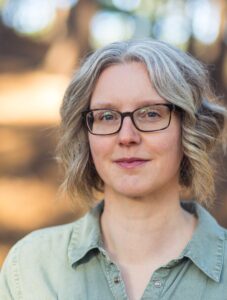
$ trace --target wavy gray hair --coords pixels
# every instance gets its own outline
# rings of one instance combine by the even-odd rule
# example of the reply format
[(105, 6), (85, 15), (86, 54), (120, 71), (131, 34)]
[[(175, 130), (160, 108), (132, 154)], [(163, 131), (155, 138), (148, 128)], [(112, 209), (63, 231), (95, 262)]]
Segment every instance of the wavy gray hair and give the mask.
[(184, 156), (181, 163), (179, 183), (190, 190), (197, 201), (209, 204), (214, 200), (214, 172), (211, 160), (213, 151), (223, 131), (227, 114), (226, 109), (218, 103), (209, 85), (208, 72), (202, 64), (189, 55), (163, 42), (147, 39), (134, 41), (116, 42), (96, 51), (85, 59), (81, 67), (75, 74), (66, 91), (60, 111), (61, 115), (60, 139), (57, 150), (59, 160), (64, 165), (65, 174), (62, 189), (69, 194), (70, 198), (77, 199), (82, 197), (84, 203), (91, 205), (94, 199), (94, 191), (102, 191), (104, 183), (99, 176), (92, 161), (88, 140), (88, 134), (81, 117), (81, 112), (89, 108), (91, 96), (97, 81), (102, 71), (112, 65), (133, 62), (142, 62), (146, 67), (152, 83), (159, 95), (171, 103), (175, 104), (181, 110), (182, 144)]

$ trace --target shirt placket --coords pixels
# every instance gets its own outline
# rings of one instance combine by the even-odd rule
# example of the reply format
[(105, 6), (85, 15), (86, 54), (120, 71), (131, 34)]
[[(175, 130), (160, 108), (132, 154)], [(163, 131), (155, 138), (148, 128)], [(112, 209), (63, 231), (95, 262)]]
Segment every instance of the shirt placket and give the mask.
[(141, 299), (142, 300), (146, 300), (150, 299), (155, 300), (160, 300), (166, 280), (167, 277), (170, 271), (169, 269), (164, 268), (160, 268), (154, 272), (147, 286)]
[(112, 262), (104, 253), (100, 253), (101, 257), (101, 261), (102, 267), (104, 271), (109, 287), (112, 292), (114, 299), (119, 300), (128, 300), (128, 299), (125, 287), (124, 282), (121, 275), (120, 270), (117, 265)]

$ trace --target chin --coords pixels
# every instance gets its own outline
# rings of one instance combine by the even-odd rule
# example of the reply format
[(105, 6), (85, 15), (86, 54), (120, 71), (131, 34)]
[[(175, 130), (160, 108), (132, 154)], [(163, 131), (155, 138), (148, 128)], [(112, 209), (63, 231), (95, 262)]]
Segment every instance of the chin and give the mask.
[(134, 186), (132, 187), (128, 187), (126, 186), (122, 189), (116, 189), (117, 193), (120, 194), (125, 197), (131, 198), (137, 200), (152, 194), (152, 193), (151, 189), (148, 190), (143, 188), (139, 188)]

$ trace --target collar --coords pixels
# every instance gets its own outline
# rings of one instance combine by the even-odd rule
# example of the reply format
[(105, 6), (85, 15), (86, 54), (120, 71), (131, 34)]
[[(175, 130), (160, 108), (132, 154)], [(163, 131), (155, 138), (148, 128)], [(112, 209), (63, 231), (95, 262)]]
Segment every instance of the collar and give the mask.
[[(195, 202), (185, 202), (181, 202), (183, 208), (199, 217), (197, 227), (191, 239), (181, 254), (176, 261), (178, 261), (186, 257), (190, 259), (198, 268), (210, 278), (219, 283), (223, 266), (225, 237), (225, 229), (218, 225), (216, 221), (202, 206)], [(76, 266), (90, 253), (95, 250), (105, 254), (100, 227), (100, 216), (104, 207), (104, 200), (97, 205), (97, 206), (92, 209), (82, 218), (74, 223), (74, 225), (68, 249), (68, 255), (70, 264)]]
[(187, 257), (204, 273), (209, 277), (215, 281), (219, 283), (223, 265), (224, 256), (225, 236), (225, 229), (218, 225), (215, 219), (209, 214), (207, 210), (197, 203), (195, 202), (181, 202), (183, 207), (190, 212), (195, 214), (198, 218), (198, 222), (197, 227), (191, 239), (185, 248), (179, 258)]
[(68, 254), (69, 260), (71, 265), (75, 265), (79, 264), (82, 259), (92, 250), (97, 249), (101, 252), (104, 252), (101, 232), (100, 227), (100, 216), (103, 210), (104, 206), (104, 200), (97, 205), (97, 206), (92, 209), (83, 217), (74, 223), (71, 238), (69, 244), (68, 250)]

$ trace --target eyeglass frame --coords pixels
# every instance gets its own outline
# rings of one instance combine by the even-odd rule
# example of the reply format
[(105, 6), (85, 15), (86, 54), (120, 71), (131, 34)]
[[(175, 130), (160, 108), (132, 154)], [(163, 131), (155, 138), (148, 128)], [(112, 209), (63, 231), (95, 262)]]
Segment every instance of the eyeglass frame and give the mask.
[(133, 114), (138, 110), (142, 109), (143, 107), (138, 108), (133, 111), (129, 112), (120, 112), (114, 109), (107, 109), (106, 110), (110, 110), (118, 113), (121, 117), (121, 122), (118, 130), (113, 132), (114, 133), (102, 134), (98, 133), (93, 133), (90, 129), (87, 123), (87, 114), (94, 111), (104, 110), (106, 109), (105, 108), (94, 109), (86, 110), (81, 113), (83, 122), (85, 125), (88, 131), (93, 135), (98, 135), (103, 136), (112, 135), (117, 133), (121, 130), (123, 123), (125, 117), (130, 117), (131, 120), (134, 126), (138, 131), (143, 132), (154, 132), (164, 130), (169, 127), (171, 121), (172, 113), (173, 111), (177, 111), (177, 107), (178, 108), (175, 104), (169, 103), (157, 103), (148, 106), (144, 106), (145, 109), (145, 107), (154, 106), (164, 106), (168, 107), (169, 111), (169, 120), (168, 124), (164, 128), (152, 130), (143, 130), (139, 129), (134, 120)]

